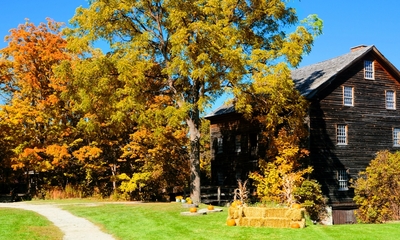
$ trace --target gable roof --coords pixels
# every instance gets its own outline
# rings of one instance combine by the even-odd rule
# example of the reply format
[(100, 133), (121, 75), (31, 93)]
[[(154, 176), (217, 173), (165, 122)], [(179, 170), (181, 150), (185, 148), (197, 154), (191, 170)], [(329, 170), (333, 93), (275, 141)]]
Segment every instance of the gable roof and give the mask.
[(325, 87), (336, 78), (336, 76), (347, 69), (367, 54), (373, 52), (383, 60), (389, 68), (389, 70), (397, 76), (400, 81), (400, 74), (396, 67), (395, 67), (378, 51), (374, 45), (370, 45), (372, 46), (362, 47), (357, 50), (348, 53), (335, 58), (300, 68), (292, 71), (292, 78), (295, 83), (296, 88), (300, 91), (301, 94), (307, 98), (312, 98), (317, 92)]
[(210, 117), (219, 116), (219, 115), (223, 115), (231, 113), (235, 113), (236, 111), (233, 103), (228, 103), (230, 104), (224, 104), (209, 114), (205, 116), (206, 119)]
[[(292, 78), (296, 87), (302, 95), (309, 99), (313, 97), (317, 92), (323, 89), (336, 79), (336, 76), (350, 67), (356, 62), (363, 58), (368, 53), (372, 52), (378, 56), (388, 68), (388, 69), (400, 82), (400, 74), (399, 70), (380, 53), (374, 45), (369, 46), (360, 46), (355, 50), (353, 51), (335, 58), (293, 70), (292, 73)], [(235, 112), (233, 104), (225, 104), (206, 116), (208, 118)]]

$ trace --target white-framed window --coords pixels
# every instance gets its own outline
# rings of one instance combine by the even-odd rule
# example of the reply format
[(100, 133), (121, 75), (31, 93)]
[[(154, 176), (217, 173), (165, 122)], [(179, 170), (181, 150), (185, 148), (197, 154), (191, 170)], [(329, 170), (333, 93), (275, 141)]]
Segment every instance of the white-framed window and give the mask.
[(236, 135), (235, 140), (235, 152), (239, 153), (240, 151), (241, 153), (241, 135)]
[(224, 138), (221, 137), (217, 138), (217, 153), (223, 153), (223, 139)]
[(364, 75), (365, 79), (374, 79), (374, 66), (373, 61), (367, 60), (366, 60), (364, 62)]
[(348, 175), (346, 170), (345, 169), (341, 169), (337, 171), (338, 186), (338, 190), (340, 191), (344, 191), (348, 190)]
[(393, 146), (398, 147), (400, 147), (400, 129), (399, 127), (395, 127), (394, 129), (393, 127)]
[(392, 109), (392, 110), (396, 109), (396, 96), (394, 91), (392, 90), (386, 90), (385, 97), (386, 105), (386, 109)]
[(343, 124), (338, 124), (337, 127), (337, 132), (336, 130), (337, 136), (337, 144), (340, 145), (346, 145), (347, 143), (347, 125)]
[(343, 102), (344, 106), (353, 106), (354, 101), (352, 100), (354, 99), (353, 96), (353, 87), (345, 86), (343, 88)]

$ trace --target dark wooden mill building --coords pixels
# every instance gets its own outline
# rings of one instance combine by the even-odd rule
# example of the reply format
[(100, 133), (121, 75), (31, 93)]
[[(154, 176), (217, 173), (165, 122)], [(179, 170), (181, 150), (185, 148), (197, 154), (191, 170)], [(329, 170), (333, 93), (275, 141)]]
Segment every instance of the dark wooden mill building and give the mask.
[[(332, 210), (333, 223), (355, 223), (354, 210), (356, 206), (353, 201), (354, 191), (348, 186), (351, 178), (355, 179), (360, 171), (365, 169), (378, 151), (387, 149), (391, 151), (400, 150), (400, 106), (397, 108), (397, 93), (400, 93), (400, 73), (396, 67), (391, 64), (375, 46), (362, 46), (352, 48), (350, 52), (341, 56), (292, 71), (292, 77), (298, 90), (310, 101), (309, 118), (309, 137), (310, 163), (314, 169), (315, 177), (322, 186), (324, 194), (329, 198), (329, 204)], [(223, 106), (206, 117), (211, 123), (212, 155), (212, 177), (215, 184), (233, 184), (237, 178), (245, 179), (249, 171), (255, 170), (257, 166), (257, 156), (263, 147), (258, 144), (258, 131), (257, 126), (252, 126), (244, 120), (235, 111), (233, 106)]]

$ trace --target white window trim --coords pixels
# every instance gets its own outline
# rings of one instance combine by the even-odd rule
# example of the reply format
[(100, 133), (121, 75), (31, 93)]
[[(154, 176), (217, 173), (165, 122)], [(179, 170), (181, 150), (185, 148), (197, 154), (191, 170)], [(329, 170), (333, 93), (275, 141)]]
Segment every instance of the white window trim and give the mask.
[[(367, 79), (374, 80), (375, 78), (374, 73), (375, 75), (374, 68), (374, 61), (369, 60), (365, 60), (364, 63), (364, 78)], [(367, 76), (369, 75), (373, 75), (371, 77)]]
[[(354, 87), (348, 86), (343, 86), (343, 105), (346, 106), (354, 106)], [(351, 89), (351, 96), (347, 96), (345, 95), (346, 91), (345, 90), (347, 89)], [(346, 99), (350, 99), (351, 101), (351, 103), (350, 104), (346, 103)]]
[[(336, 129), (336, 139), (337, 145), (347, 145), (348, 143), (348, 128), (346, 124), (337, 124)], [(340, 127), (344, 127), (344, 135), (339, 135), (339, 129)], [(344, 142), (340, 139), (344, 137), (345, 142), (344, 140)]]
[(396, 147), (400, 147), (400, 127), (397, 127), (393, 128), (393, 146)]
[(347, 191), (348, 189), (348, 175), (346, 170), (344, 169), (340, 169), (342, 170), (337, 170), (338, 189), (340, 191)]
[[(392, 90), (386, 90), (385, 93), (385, 105), (386, 109), (391, 110), (396, 110), (396, 92)], [(388, 102), (388, 92), (392, 92), (393, 94), (393, 100), (392, 102)], [(389, 107), (389, 104), (393, 104), (393, 107)]]

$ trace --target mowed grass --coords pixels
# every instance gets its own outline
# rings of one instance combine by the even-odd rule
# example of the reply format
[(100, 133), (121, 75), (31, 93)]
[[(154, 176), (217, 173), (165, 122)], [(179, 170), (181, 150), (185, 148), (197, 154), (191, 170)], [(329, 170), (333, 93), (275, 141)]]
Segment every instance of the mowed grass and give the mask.
[[(119, 204), (99, 203), (98, 206), (88, 206), (84, 204), (72, 205), (62, 205), (62, 208), (67, 210), (78, 216), (83, 217), (99, 225), (106, 231), (112, 234), (121, 240), (130, 239), (153, 239), (157, 240), (166, 239), (264, 239), (277, 239), (288, 240), (292, 239), (321, 240), (336, 240), (341, 239), (362, 240), (371, 239), (375, 240), (400, 239), (400, 224), (396, 223), (388, 224), (365, 224), (343, 225), (328, 226), (316, 225), (309, 225), (303, 229), (280, 229), (270, 228), (232, 227), (226, 226), (227, 209), (223, 208), (223, 212), (197, 216), (184, 216), (179, 213), (186, 210), (178, 203), (154, 203), (132, 204)], [(201, 206), (205, 209), (206, 205)]]
[(63, 239), (63, 233), (48, 220), (44, 217), (34, 212), (25, 210), (4, 208), (0, 208), (0, 239), (4, 239), (29, 240), (59, 240)]
[[(233, 239), (282, 239), (286, 240), (295, 239), (317, 240), (324, 239), (342, 239), (361, 240), (400, 239), (400, 223), (339, 225), (332, 226), (310, 225), (303, 229), (281, 229), (267, 228), (233, 227), (226, 226), (227, 209), (223, 208), (223, 212), (199, 216), (184, 216), (179, 213), (187, 210), (178, 203), (116, 203), (102, 202), (87, 200), (59, 200), (55, 201), (32, 201), (31, 204), (55, 204), (62, 208), (67, 210), (74, 214), (85, 218), (100, 226), (105, 231), (112, 234), (121, 240), (130, 239)], [(0, 208), (0, 239), (47, 239), (51, 240), (62, 239), (62, 233), (42, 216), (30, 211)], [(206, 208), (206, 204), (200, 207)]]

